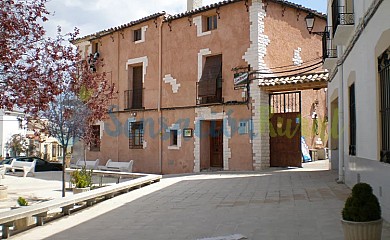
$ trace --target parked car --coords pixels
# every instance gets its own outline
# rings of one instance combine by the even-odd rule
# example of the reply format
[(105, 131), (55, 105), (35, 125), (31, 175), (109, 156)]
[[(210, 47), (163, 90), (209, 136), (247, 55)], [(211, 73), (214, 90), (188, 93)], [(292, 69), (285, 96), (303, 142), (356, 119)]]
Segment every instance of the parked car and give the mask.
[(15, 159), (18, 161), (24, 161), (31, 162), (35, 160), (36, 160), (35, 172), (48, 171), (62, 171), (62, 163), (56, 162), (50, 162), (46, 160), (37, 157), (31, 156), (29, 157), (18, 157), (7, 159), (0, 161), (0, 165), (7, 164), (11, 164), (11, 162), (14, 158)]

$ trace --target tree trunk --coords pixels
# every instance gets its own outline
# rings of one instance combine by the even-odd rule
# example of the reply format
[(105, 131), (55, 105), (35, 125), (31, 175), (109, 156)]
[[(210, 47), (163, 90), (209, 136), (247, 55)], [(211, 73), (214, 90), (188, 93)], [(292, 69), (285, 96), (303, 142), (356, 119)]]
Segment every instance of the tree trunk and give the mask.
[(63, 156), (62, 173), (62, 197), (65, 197), (65, 176), (66, 160), (66, 154), (67, 146), (63, 146)]

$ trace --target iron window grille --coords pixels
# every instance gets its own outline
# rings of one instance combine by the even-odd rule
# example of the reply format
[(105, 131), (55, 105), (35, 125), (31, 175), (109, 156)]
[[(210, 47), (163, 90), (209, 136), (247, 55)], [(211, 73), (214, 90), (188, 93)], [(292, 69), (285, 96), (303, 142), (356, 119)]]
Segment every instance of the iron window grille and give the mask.
[(130, 122), (129, 125), (129, 149), (141, 149), (143, 148), (144, 134), (143, 122)]
[(381, 127), (381, 148), (380, 157), (382, 162), (390, 163), (390, 59), (389, 55), (387, 51), (381, 55), (378, 60), (379, 79), (380, 89), (380, 105)]

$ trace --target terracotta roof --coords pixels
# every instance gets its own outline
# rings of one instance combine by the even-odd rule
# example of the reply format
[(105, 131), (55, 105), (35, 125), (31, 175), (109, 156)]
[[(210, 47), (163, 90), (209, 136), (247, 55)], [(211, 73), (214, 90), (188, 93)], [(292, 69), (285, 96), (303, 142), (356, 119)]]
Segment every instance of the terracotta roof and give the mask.
[[(173, 15), (167, 15), (165, 11), (159, 12), (131, 22), (122, 25), (97, 32), (96, 33), (81, 37), (74, 40), (73, 43), (92, 40), (112, 33), (147, 21), (154, 19), (161, 16), (166, 16), (165, 19), (166, 22), (185, 17), (213, 9), (236, 2), (244, 1), (246, 0), (225, 0), (220, 2), (200, 7), (200, 8)], [(283, 0), (264, 0), (266, 1), (270, 1), (284, 5), (301, 10), (312, 13), (318, 17), (326, 19), (326, 15), (317, 11), (310, 9), (298, 4)]]
[[(237, 2), (243, 1), (245, 0), (226, 0), (224, 1), (223, 1), (205, 6), (200, 7), (200, 8), (170, 16), (166, 16), (166, 21), (170, 21), (184, 17), (190, 16), (199, 13), (203, 12), (226, 5)], [(312, 13), (318, 17), (325, 19), (326, 19), (326, 14), (310, 9), (298, 4), (283, 0), (267, 0), (277, 3), (284, 5), (301, 10)]]
[(145, 22), (153, 19), (157, 18), (166, 14), (165, 11), (163, 11), (145, 17), (122, 25), (97, 32), (96, 33), (81, 37), (74, 40), (73, 43), (76, 43), (82, 41), (86, 41), (95, 39), (109, 34), (126, 28)]
[(323, 82), (327, 82), (329, 79), (329, 73), (327, 72), (323, 72), (321, 73), (314, 73), (301, 75), (286, 77), (282, 77), (268, 78), (260, 80), (259, 81), (259, 86), (262, 87), (269, 87), (285, 85), (294, 85), (308, 83)]

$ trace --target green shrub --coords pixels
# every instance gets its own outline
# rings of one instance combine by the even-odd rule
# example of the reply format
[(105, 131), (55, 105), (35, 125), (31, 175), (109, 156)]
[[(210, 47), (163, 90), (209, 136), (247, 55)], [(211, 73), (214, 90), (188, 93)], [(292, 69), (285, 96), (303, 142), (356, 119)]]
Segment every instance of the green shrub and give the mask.
[(352, 195), (346, 200), (345, 205), (342, 211), (343, 220), (349, 221), (360, 222), (364, 222), (373, 221), (381, 219), (381, 210), (379, 202), (377, 198), (373, 193), (372, 187), (366, 183), (358, 183), (353, 187), (352, 191)]
[(25, 198), (21, 197), (20, 196), (17, 200), (18, 205), (21, 206), (28, 206), (28, 202)]
[(92, 170), (88, 170), (88, 172), (84, 166), (82, 169), (77, 171), (73, 171), (71, 174), (71, 182), (73, 185), (74, 183), (76, 187), (79, 188), (91, 187), (92, 183)]

